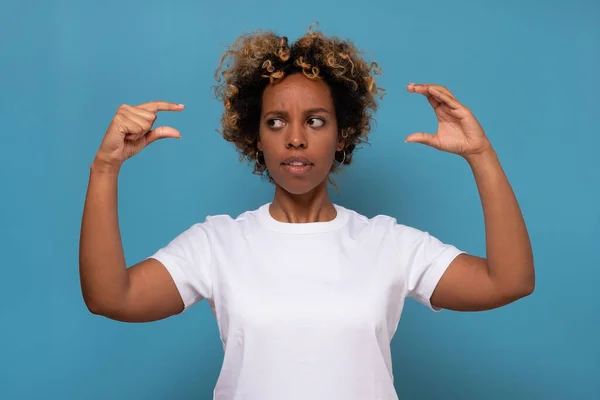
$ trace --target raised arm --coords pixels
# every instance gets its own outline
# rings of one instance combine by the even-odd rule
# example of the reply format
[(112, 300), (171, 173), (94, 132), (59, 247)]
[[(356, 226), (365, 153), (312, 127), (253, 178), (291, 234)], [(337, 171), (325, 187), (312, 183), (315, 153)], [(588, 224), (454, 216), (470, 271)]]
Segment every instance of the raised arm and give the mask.
[(158, 111), (180, 111), (184, 106), (163, 102), (152, 102), (135, 106), (121, 105), (106, 133), (90, 169), (90, 174), (82, 221), (80, 239), (79, 268), (82, 293), (86, 306), (93, 313), (117, 320), (129, 322), (147, 322), (162, 319), (181, 312), (184, 308), (182, 299), (172, 278), (164, 266), (156, 259), (147, 259), (127, 269), (121, 238), (118, 219), (118, 175), (123, 162), (137, 153), (147, 145), (161, 138), (179, 138), (181, 133), (170, 127), (160, 127), (152, 129)]
[(433, 85), (416, 85), (412, 84), (407, 87), (409, 91), (425, 95), (435, 111), (439, 123), (437, 133), (433, 135), (422, 133), (411, 134), (406, 141), (422, 143), (441, 150), (461, 155), (469, 164), (473, 172), (480, 196), (485, 220), (486, 258), (463, 254), (457, 256), (441, 278), (431, 298), (431, 304), (436, 307), (461, 311), (478, 311), (496, 308), (513, 302), (532, 293), (535, 285), (534, 263), (531, 245), (525, 223), (516, 198), (496, 154), (478, 121), (467, 107), (458, 102), (446, 88)]

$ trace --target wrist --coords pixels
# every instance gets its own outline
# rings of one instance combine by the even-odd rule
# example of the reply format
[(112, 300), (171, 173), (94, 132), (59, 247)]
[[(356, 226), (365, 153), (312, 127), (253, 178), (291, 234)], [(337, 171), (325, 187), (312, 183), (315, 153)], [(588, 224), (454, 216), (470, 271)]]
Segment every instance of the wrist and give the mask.
[(477, 165), (486, 164), (493, 161), (497, 160), (497, 154), (490, 144), (485, 149), (469, 154), (463, 156), (464, 158), (472, 167)]
[(89, 170), (93, 173), (112, 175), (118, 175), (120, 171), (122, 164), (121, 162), (116, 162), (112, 160), (108, 160), (102, 157), (101, 155), (97, 154), (92, 162)]

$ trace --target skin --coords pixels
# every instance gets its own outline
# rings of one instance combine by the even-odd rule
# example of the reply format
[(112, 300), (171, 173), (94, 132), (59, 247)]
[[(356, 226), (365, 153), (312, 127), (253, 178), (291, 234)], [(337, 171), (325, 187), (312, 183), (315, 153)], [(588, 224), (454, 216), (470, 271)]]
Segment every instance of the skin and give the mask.
[(160, 139), (181, 137), (180, 132), (170, 127), (159, 127), (152, 129), (158, 112), (181, 112), (185, 107), (172, 103), (156, 101), (135, 106), (123, 105), (119, 107), (106, 132), (103, 140), (90, 168), (90, 174), (83, 214), (80, 237), (79, 262), (80, 280), (83, 298), (90, 312), (116, 320), (130, 322), (147, 322), (162, 319), (181, 312), (185, 306), (170, 275), (161, 263), (151, 259), (143, 261), (127, 269), (120, 234), (117, 209), (118, 203), (117, 193), (119, 172), (124, 161), (140, 152), (146, 146)]
[(410, 84), (406, 87), (409, 92), (424, 95), (434, 110), (438, 123), (437, 132), (433, 135), (421, 132), (410, 135), (406, 138), (406, 142), (424, 144), (440, 150), (456, 154), (462, 157), (470, 165), (479, 193), (484, 215), (486, 242), (486, 258), (463, 254), (457, 257), (450, 265), (438, 284), (431, 298), (432, 305), (443, 308), (459, 311), (482, 311), (504, 306), (532, 293), (535, 285), (535, 275), (533, 255), (530, 241), (525, 222), (516, 198), (494, 150), (480, 123), (469, 109), (458, 101), (448, 89), (442, 86), (426, 84)]
[[(419, 132), (408, 136), (405, 142), (422, 144), (461, 156), (471, 168), (480, 196), (485, 220), (486, 258), (462, 254), (451, 263), (432, 295), (431, 301), (434, 306), (457, 311), (482, 311), (506, 305), (532, 293), (535, 282), (534, 264), (530, 241), (519, 206), (494, 150), (482, 127), (470, 110), (459, 102), (446, 87), (428, 84), (409, 84), (406, 91), (424, 96), (429, 102), (438, 120), (438, 131), (433, 134)], [(124, 161), (161, 138), (180, 138), (180, 133), (172, 127), (152, 128), (158, 111), (183, 111), (184, 106), (166, 102), (151, 102), (136, 106), (122, 105), (118, 110), (107, 131), (90, 169), (90, 177), (82, 221), (80, 248), (80, 272), (82, 291), (85, 302), (91, 312), (116, 320), (132, 322), (146, 322), (165, 318), (183, 311), (183, 304), (173, 280), (160, 262), (149, 258), (127, 269), (121, 242), (117, 212), (117, 185), (119, 171)], [(334, 108), (328, 86), (322, 81), (313, 81), (299, 74), (287, 77), (279, 83), (270, 85), (264, 90), (258, 147), (276, 184), (274, 197), (270, 212), (279, 221), (292, 223), (321, 222), (333, 219), (336, 212), (327, 193), (327, 179), (336, 151), (342, 150), (342, 142), (338, 139)], [(292, 173), (281, 163), (292, 155), (300, 155), (311, 161), (307, 172), (300, 175)]]
[[(275, 194), (270, 210), (274, 218), (282, 222), (299, 223), (328, 221), (334, 218), (336, 213), (327, 192), (327, 181), (336, 151), (343, 151), (343, 141), (339, 140), (336, 113), (329, 87), (323, 80), (312, 80), (299, 73), (287, 77), (279, 83), (269, 85), (263, 92), (261, 119), (259, 134), (258, 149), (264, 153), (265, 163), (276, 184)], [(311, 162), (308, 172), (301, 175), (291, 174), (283, 163), (290, 156), (301, 156)]]

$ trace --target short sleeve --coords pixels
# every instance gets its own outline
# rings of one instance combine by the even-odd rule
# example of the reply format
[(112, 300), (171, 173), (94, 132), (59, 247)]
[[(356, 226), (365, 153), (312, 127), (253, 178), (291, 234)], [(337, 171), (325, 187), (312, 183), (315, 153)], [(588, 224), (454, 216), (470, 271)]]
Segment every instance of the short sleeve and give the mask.
[(460, 254), (466, 253), (452, 245), (444, 243), (428, 233), (409, 227), (398, 225), (397, 230), (403, 260), (406, 264), (406, 280), (407, 296), (412, 298), (423, 304), (434, 311), (441, 311), (441, 308), (433, 307), (430, 301), (432, 295), (441, 278), (453, 260)]
[(211, 270), (212, 266), (212, 253), (208, 223), (199, 223), (192, 226), (177, 236), (165, 246), (161, 248), (150, 257), (160, 261), (168, 271), (175, 283), (184, 303), (186, 309), (203, 299), (212, 299), (213, 274)]

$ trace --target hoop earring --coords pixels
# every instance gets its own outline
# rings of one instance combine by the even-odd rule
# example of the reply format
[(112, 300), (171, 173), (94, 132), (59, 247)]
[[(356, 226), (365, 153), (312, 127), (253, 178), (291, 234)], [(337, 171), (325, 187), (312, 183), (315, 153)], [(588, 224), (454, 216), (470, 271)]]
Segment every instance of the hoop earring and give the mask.
[(343, 164), (344, 164), (346, 156), (346, 153), (344, 148), (343, 153), (343, 158), (341, 162), (337, 162), (342, 165)]
[(259, 157), (262, 152), (259, 152), (257, 149), (256, 154), (256, 164), (261, 167), (264, 167), (264, 165), (259, 162)]

